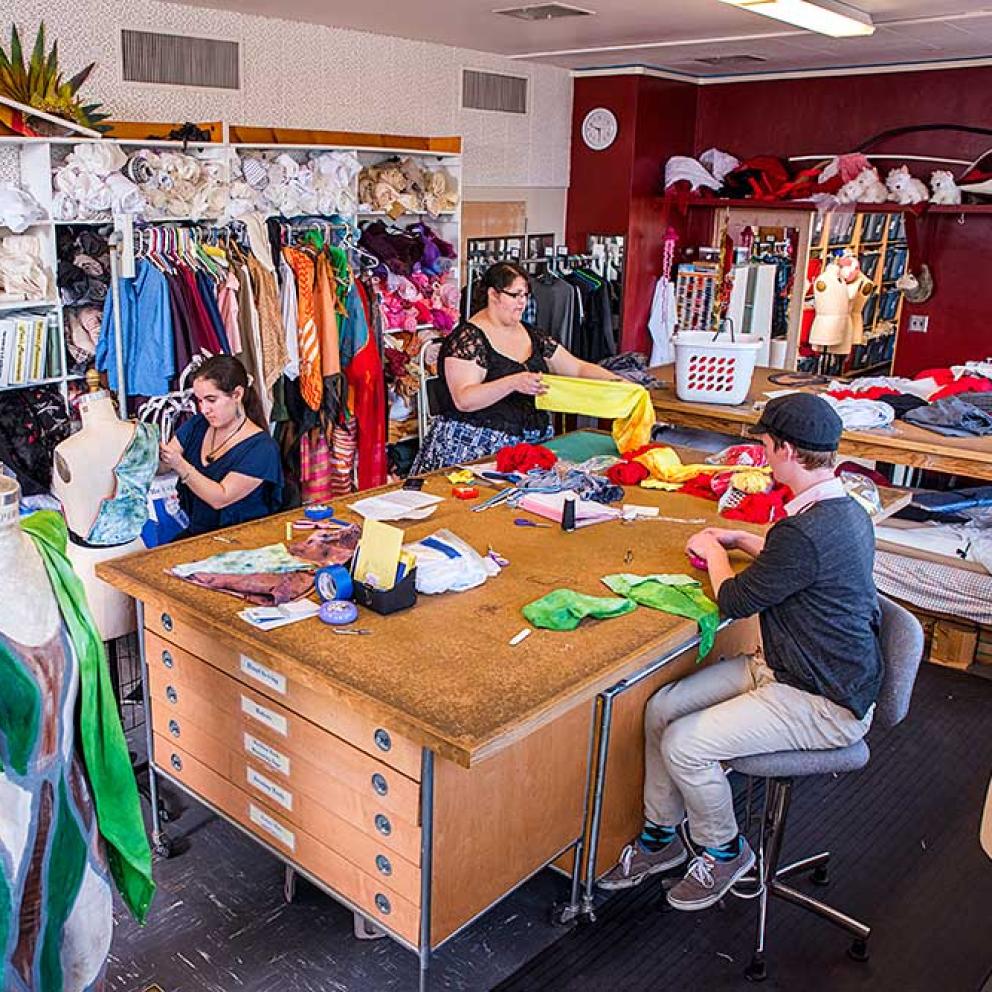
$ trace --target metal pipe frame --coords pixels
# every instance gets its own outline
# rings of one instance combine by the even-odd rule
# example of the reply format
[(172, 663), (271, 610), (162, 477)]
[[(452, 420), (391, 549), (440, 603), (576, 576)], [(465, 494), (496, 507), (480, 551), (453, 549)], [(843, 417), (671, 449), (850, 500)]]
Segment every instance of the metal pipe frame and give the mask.
[[(596, 880), (597, 849), (601, 826), (606, 772), (612, 723), (613, 704), (616, 698), (670, 664), (687, 651), (699, 645), (701, 637), (697, 633), (686, 642), (660, 656), (637, 671), (599, 693), (596, 698), (593, 726), (593, 736), (597, 743), (594, 763), (590, 764), (587, 783), (587, 797), (591, 797), (591, 806), (584, 844), (587, 852), (585, 879), (581, 908), (581, 913), (590, 919), (594, 919), (593, 903)], [(732, 621), (728, 619), (719, 624), (718, 631), (727, 627)]]
[(145, 721), (146, 758), (149, 788), (149, 797), (151, 809), (152, 837), (153, 846), (157, 851), (164, 842), (161, 827), (155, 764), (153, 758), (153, 731), (149, 687), (149, 671), (144, 636), (144, 603), (140, 600), (136, 600), (136, 616), (140, 664), (142, 683), (142, 699)]

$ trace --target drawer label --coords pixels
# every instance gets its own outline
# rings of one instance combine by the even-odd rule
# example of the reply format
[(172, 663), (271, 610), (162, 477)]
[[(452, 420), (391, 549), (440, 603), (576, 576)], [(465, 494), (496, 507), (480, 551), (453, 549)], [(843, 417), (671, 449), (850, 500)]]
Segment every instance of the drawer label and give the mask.
[(247, 753), (257, 758), (271, 768), (287, 776), (290, 774), (290, 759), (268, 744), (256, 738), (252, 734), (244, 733), (244, 746)]
[(251, 821), (260, 827), (289, 849), (295, 850), (295, 834), (277, 822), (274, 818), (251, 802), (249, 808), (249, 814)]
[(241, 700), (241, 708), (243, 713), (267, 726), (283, 736), (288, 736), (288, 722), (286, 718), (259, 704), (243, 694)]
[(249, 677), (281, 694), (286, 695), (286, 677), (270, 669), (247, 656), (240, 655), (240, 667), (242, 672)]
[(290, 812), (293, 808), (293, 793), (281, 787), (251, 767), (247, 767), (246, 771), (248, 783), (266, 796), (278, 803)]

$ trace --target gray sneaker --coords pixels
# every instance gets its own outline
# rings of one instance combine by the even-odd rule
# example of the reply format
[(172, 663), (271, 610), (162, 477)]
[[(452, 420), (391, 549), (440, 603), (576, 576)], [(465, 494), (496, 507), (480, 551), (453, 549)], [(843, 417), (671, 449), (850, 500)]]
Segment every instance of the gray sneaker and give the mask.
[(650, 875), (661, 873), (680, 866), (688, 860), (688, 854), (679, 834), (657, 852), (650, 852), (636, 839), (625, 847), (617, 864), (596, 883), (601, 889), (611, 890), (630, 888), (639, 884)]
[(742, 839), (741, 852), (731, 861), (718, 860), (706, 851), (692, 860), (684, 879), (667, 892), (668, 903), (675, 909), (686, 911), (703, 910), (719, 902), (732, 886), (752, 868), (755, 862), (755, 856), (746, 839)]

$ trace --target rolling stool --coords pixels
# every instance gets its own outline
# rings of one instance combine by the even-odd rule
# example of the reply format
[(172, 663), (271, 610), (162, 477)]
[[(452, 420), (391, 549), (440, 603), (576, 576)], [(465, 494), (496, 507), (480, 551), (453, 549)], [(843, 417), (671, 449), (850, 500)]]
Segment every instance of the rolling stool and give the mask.
[[(810, 776), (856, 771), (868, 763), (871, 752), (863, 739), (855, 744), (835, 749), (778, 752), (735, 758), (728, 763), (732, 769), (746, 776), (764, 779), (765, 797), (755, 875), (744, 879), (757, 885), (756, 892), (734, 891), (735, 896), (759, 899), (756, 948), (744, 975), (751, 981), (763, 981), (767, 976), (765, 957), (765, 935), (769, 896), (777, 897), (818, 915), (847, 931), (854, 938), (848, 953), (857, 961), (867, 961), (870, 927), (784, 883), (785, 878), (811, 872), (816, 883), (827, 884), (828, 851), (779, 868), (779, 862), (794, 779)], [(884, 669), (873, 724), (892, 728), (906, 717), (923, 650), (923, 632), (919, 621), (906, 609), (879, 595), (882, 616), (880, 638)]]

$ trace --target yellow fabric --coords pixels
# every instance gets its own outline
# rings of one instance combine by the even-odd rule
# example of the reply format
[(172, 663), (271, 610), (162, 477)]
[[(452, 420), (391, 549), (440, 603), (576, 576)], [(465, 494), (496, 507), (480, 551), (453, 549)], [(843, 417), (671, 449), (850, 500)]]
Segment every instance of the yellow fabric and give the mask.
[[(633, 459), (647, 468), (652, 475), (640, 483), (643, 488), (674, 491), (687, 481), (702, 473), (713, 473), (725, 471), (734, 471), (739, 466), (729, 465), (695, 464), (683, 465), (677, 453), (670, 447), (652, 448)], [(762, 468), (737, 472), (736, 475), (748, 476), (752, 473), (764, 475), (770, 470)], [(763, 491), (766, 483), (762, 483), (763, 489), (754, 491)]]
[(549, 391), (535, 398), (537, 409), (581, 415), (613, 420), (612, 435), (619, 451), (623, 452), (636, 449), (650, 443), (651, 429), (654, 423), (654, 412), (649, 393), (643, 386), (621, 380), (598, 380), (549, 375), (541, 376)]
[(731, 477), (730, 484), (732, 488), (748, 494), (754, 494), (763, 493), (770, 488), (771, 481), (767, 469), (754, 468), (749, 469), (734, 473)]

